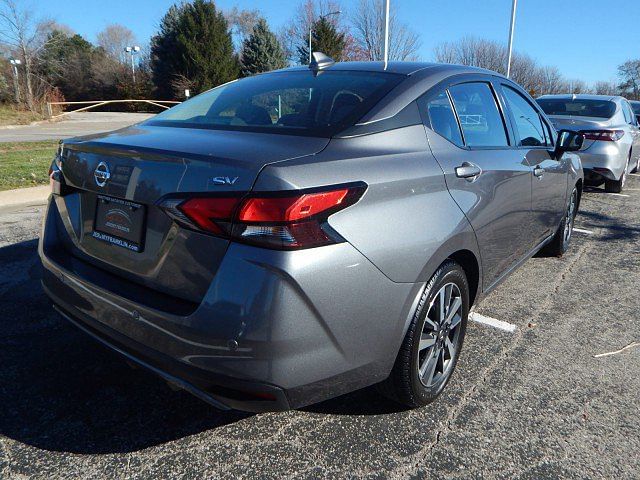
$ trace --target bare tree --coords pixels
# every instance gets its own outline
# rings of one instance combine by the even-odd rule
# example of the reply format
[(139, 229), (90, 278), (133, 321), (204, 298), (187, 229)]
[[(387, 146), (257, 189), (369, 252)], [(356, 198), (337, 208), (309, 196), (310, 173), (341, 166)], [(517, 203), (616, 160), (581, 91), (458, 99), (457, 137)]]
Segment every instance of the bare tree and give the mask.
[[(302, 47), (306, 44), (310, 29), (314, 22), (322, 16), (341, 10), (339, 2), (331, 0), (305, 0), (299, 4), (293, 16), (286, 26), (281, 31), (278, 36), (288, 58), (297, 63), (298, 58), (298, 47)], [(342, 15), (331, 15), (326, 17), (327, 21), (331, 23), (339, 33), (348, 33), (343, 24)]]
[(244, 40), (250, 36), (254, 28), (258, 22), (263, 17), (260, 11), (256, 9), (250, 10), (242, 10), (235, 6), (230, 10), (223, 13), (231, 29), (234, 41), (234, 46), (237, 52), (241, 50)]
[(130, 61), (129, 54), (125, 52), (125, 48), (135, 45), (136, 41), (134, 33), (128, 28), (119, 24), (110, 24), (103, 30), (97, 34), (97, 43), (99, 47), (103, 48), (106, 54), (111, 58), (126, 66)]
[(37, 21), (34, 16), (33, 11), (25, 7), (21, 9), (15, 0), (0, 0), (0, 41), (6, 45), (8, 49), (18, 56), (24, 65), (24, 80), (26, 88), (26, 97), (27, 107), (33, 111), (35, 107), (34, 96), (34, 79), (33, 70), (38, 53), (46, 43), (47, 34), (51, 31), (52, 21)]
[(610, 96), (618, 95), (619, 93), (618, 85), (614, 82), (610, 81), (599, 81), (594, 84), (593, 89), (595, 94), (602, 95), (612, 95)]
[(636, 60), (630, 60), (626, 62), (618, 67), (618, 74), (621, 80), (620, 89), (623, 94), (629, 98), (636, 99), (640, 99), (640, 59)]
[[(351, 12), (351, 20), (354, 30), (354, 39), (365, 54), (367, 60), (376, 61), (383, 61), (384, 54), (383, 50), (384, 42), (384, 2), (377, 0), (360, 0), (358, 7)], [(391, 7), (389, 18), (389, 60), (417, 60), (421, 42), (419, 36), (398, 20), (394, 2)]]
[(566, 82), (558, 68), (554, 66), (546, 66), (541, 68), (540, 69), (540, 94), (556, 94), (566, 92), (567, 90)]
[(567, 92), (573, 94), (586, 94), (591, 93), (591, 90), (586, 83), (586, 82), (580, 79), (569, 79), (567, 82)]

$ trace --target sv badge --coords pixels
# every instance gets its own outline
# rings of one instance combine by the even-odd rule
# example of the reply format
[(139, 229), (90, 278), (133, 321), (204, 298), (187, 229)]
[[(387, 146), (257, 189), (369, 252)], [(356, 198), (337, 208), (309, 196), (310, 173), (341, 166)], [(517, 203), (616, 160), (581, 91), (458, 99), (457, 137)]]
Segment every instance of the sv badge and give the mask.
[(240, 177), (216, 176), (218, 177), (215, 177), (211, 178), (211, 182), (215, 185), (234, 185)]

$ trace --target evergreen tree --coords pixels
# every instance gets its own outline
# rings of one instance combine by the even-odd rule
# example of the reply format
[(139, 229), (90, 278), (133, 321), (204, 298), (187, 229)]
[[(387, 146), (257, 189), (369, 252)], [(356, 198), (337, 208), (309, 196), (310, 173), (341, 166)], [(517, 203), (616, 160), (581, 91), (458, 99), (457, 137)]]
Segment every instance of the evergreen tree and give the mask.
[(231, 34), (227, 22), (222, 13), (218, 11), (212, 1), (204, 0), (197, 0), (193, 2), (171, 7), (161, 22), (160, 31), (152, 40), (151, 51), (154, 82), (158, 90), (158, 96), (162, 98), (173, 98), (176, 92), (188, 87), (198, 93), (237, 78), (240, 72), (239, 60), (234, 54)]
[(267, 23), (264, 19), (260, 19), (255, 26), (249, 37), (244, 40), (241, 54), (242, 74), (246, 76), (278, 69), (286, 67), (288, 63), (281, 45), (277, 38), (269, 29)]
[[(339, 33), (333, 24), (323, 17), (313, 23), (312, 30), (312, 52), (321, 52), (332, 58), (337, 62), (342, 60), (346, 44), (345, 33)], [(308, 39), (305, 38), (300, 47), (298, 47), (298, 52), (301, 64), (309, 64), (309, 58)]]

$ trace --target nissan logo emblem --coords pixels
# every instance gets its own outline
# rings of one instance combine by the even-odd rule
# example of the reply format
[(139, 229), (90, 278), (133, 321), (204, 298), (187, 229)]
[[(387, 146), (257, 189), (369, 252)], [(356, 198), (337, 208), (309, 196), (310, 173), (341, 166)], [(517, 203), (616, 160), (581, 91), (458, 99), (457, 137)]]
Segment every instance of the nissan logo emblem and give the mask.
[(104, 162), (100, 162), (96, 168), (94, 172), (94, 177), (96, 184), (100, 187), (104, 187), (110, 178), (110, 171), (108, 165)]

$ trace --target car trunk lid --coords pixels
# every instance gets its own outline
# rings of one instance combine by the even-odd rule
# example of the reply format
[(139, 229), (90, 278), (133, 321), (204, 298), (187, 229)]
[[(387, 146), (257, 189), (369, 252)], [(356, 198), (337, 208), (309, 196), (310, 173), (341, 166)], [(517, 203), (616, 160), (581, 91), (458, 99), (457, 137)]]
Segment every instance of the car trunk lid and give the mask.
[[(123, 130), (65, 141), (61, 168), (66, 183), (75, 192), (66, 200), (69, 205), (63, 211), (73, 245), (72, 254), (99, 267), (143, 285), (190, 301), (199, 302), (211, 282), (228, 246), (228, 240), (179, 227), (158, 205), (165, 196), (244, 192), (249, 191), (262, 168), (268, 164), (317, 153), (327, 145), (329, 139), (239, 132), (143, 126), (134, 126)], [(79, 225), (75, 231), (70, 225)]]

